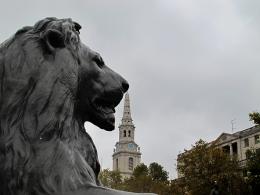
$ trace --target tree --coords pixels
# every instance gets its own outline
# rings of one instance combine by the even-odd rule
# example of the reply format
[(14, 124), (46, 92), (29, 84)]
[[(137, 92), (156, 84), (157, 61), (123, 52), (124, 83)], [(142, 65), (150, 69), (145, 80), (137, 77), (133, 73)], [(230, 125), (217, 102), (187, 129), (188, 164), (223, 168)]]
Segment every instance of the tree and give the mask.
[(150, 192), (152, 184), (152, 179), (149, 175), (148, 167), (144, 164), (142, 163), (135, 167), (135, 168), (133, 171), (133, 175), (129, 178), (125, 179), (124, 184), (125, 190), (135, 192)]
[(260, 194), (260, 152), (253, 151), (249, 150), (247, 150), (246, 154), (248, 158), (247, 161), (246, 168), (248, 180), (248, 184), (250, 185), (253, 194), (256, 195)]
[(222, 195), (223, 194), (240, 194), (241, 188), (241, 181), (243, 184), (243, 179), (240, 173), (239, 165), (235, 158), (224, 152), (219, 148), (215, 147), (213, 144), (209, 144), (202, 140), (197, 141), (191, 150), (186, 150), (183, 154), (179, 156), (177, 168), (179, 172), (183, 175), (183, 180), (189, 193), (193, 194), (208, 195), (214, 183), (217, 182)]
[(109, 187), (110, 183), (110, 170), (109, 169), (106, 169), (102, 170), (99, 174), (99, 179), (104, 186)]
[(149, 169), (145, 164), (142, 163), (136, 167), (133, 171), (133, 175), (131, 177), (123, 179), (118, 171), (111, 171), (107, 169), (102, 170), (99, 175), (99, 178), (102, 184), (107, 187), (122, 190), (134, 192), (141, 192), (150, 193), (148, 192), (155, 193), (161, 195), (180, 195), (183, 190), (177, 186), (178, 182), (174, 182), (168, 181), (168, 173), (159, 163), (154, 162), (149, 165)]
[(155, 162), (154, 162), (150, 164), (149, 167), (149, 173), (152, 178), (153, 181), (160, 181), (164, 182), (168, 180), (168, 172), (164, 170), (164, 168), (162, 166)]
[(145, 192), (149, 193), (150, 192), (162, 195), (169, 195), (173, 194), (170, 190), (172, 189), (168, 180), (168, 174), (161, 165), (155, 162), (149, 165), (149, 168), (144, 164), (143, 163), (139, 165), (134, 169), (132, 177), (129, 178), (124, 181), (124, 190), (135, 192)]
[[(249, 150), (246, 152), (247, 160), (246, 169), (248, 181), (249, 186), (251, 187), (252, 192), (254, 195), (259, 194), (260, 194), (260, 156), (260, 152)], [(258, 112), (251, 112), (253, 113), (249, 113), (249, 117), (250, 121), (253, 121), (255, 125), (260, 125), (260, 113)]]
[(110, 171), (109, 169), (105, 169), (101, 171), (99, 175), (99, 178), (102, 184), (107, 187), (115, 189), (119, 189), (119, 190), (123, 188), (123, 182), (122, 177), (119, 171)]
[(149, 171), (147, 166), (143, 163), (142, 163), (137, 166), (136, 167), (133, 172), (133, 177), (138, 178), (141, 176), (148, 176)]
[(169, 190), (169, 194), (174, 195), (184, 195), (186, 191), (185, 186), (185, 182), (184, 184), (183, 178), (177, 178), (179, 179), (172, 180), (170, 181)]
[(253, 113), (249, 113), (249, 120), (254, 122), (255, 124), (259, 125), (260, 123), (260, 113), (258, 112), (251, 112)]
[(151, 192), (152, 185), (152, 180), (150, 176), (148, 175), (138, 175), (138, 177), (135, 177), (133, 174), (133, 176), (124, 180), (124, 190), (134, 192)]

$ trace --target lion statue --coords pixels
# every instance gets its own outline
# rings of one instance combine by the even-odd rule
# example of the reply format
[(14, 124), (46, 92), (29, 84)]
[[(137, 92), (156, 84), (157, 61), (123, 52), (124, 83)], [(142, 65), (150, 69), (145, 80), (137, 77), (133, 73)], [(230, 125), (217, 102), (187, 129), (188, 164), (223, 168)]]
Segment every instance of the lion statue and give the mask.
[(70, 19), (45, 18), (34, 25), (25, 27), (19, 30), (9, 39), (0, 45), (0, 170), (0, 195), (7, 195), (132, 195), (136, 193), (119, 191), (103, 187), (98, 178), (100, 167), (96, 147), (84, 127), (84, 122), (88, 121), (107, 131), (113, 130), (115, 126), (115, 108), (119, 103), (129, 86), (126, 80), (106, 66), (100, 54), (92, 50), (82, 43), (79, 37), (81, 26)]

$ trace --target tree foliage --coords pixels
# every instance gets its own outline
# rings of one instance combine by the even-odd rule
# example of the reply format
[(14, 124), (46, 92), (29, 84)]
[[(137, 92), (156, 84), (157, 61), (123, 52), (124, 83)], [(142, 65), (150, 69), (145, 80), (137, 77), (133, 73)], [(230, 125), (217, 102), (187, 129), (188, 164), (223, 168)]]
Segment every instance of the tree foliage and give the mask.
[(99, 175), (99, 178), (102, 184), (107, 187), (115, 189), (122, 189), (122, 186), (123, 182), (122, 177), (119, 171), (110, 171), (109, 169), (105, 169), (101, 171)]
[(251, 112), (253, 113), (249, 113), (249, 120), (254, 122), (255, 124), (259, 125), (260, 123), (260, 113), (258, 112)]
[[(218, 185), (220, 194), (225, 195), (256, 195), (248, 192), (247, 184), (242, 176), (240, 168), (235, 156), (231, 156), (221, 149), (213, 145), (213, 143), (209, 144), (202, 140), (198, 140), (192, 148), (191, 150), (186, 150), (183, 154), (179, 156), (177, 168), (179, 172), (184, 176), (174, 180), (169, 180), (168, 173), (163, 166), (155, 162), (152, 163), (148, 166), (142, 163), (135, 168), (131, 177), (123, 179), (118, 171), (111, 171), (107, 169), (103, 170), (100, 175), (100, 179), (105, 186), (116, 189), (134, 192), (138, 192), (155, 193), (159, 195), (182, 195), (186, 194), (195, 195), (209, 195), (215, 183)], [(246, 165), (252, 177), (249, 177), (248, 181), (254, 190), (256, 185), (259, 185), (259, 180), (255, 180), (255, 175), (259, 176), (259, 172), (255, 170), (257, 166), (260, 171), (260, 157), (255, 158), (253, 154), (250, 156), (251, 161)]]
[(260, 152), (252, 151), (253, 150), (249, 150), (246, 152), (247, 158), (248, 156), (246, 167), (247, 174), (248, 180), (248, 184), (249, 184), (251, 188), (252, 194), (256, 195), (260, 194)]
[(164, 182), (168, 180), (168, 172), (164, 170), (164, 168), (162, 166), (155, 162), (154, 162), (150, 164), (149, 167), (149, 174), (152, 178), (153, 181), (159, 181)]
[(142, 176), (148, 176), (149, 172), (148, 167), (143, 163), (142, 163), (136, 167), (133, 172), (133, 177), (138, 178)]
[(151, 192), (159, 194), (171, 194), (169, 191), (170, 182), (168, 180), (168, 172), (159, 164), (155, 162), (154, 162), (149, 165), (149, 169), (144, 163), (139, 165), (134, 169), (132, 177), (129, 178), (125, 180), (125, 183), (127, 183), (126, 188), (126, 190), (136, 192)]
[(170, 180), (169, 182), (168, 177), (168, 172), (159, 164), (155, 162), (154, 162), (149, 165), (149, 167), (142, 163), (135, 168), (131, 177), (127, 178), (125, 178), (119, 177), (120, 173), (116, 171), (111, 171), (107, 169), (105, 169), (101, 172), (99, 177), (104, 186), (116, 189), (129, 191), (134, 192), (143, 192), (150, 193), (148, 192), (155, 193), (161, 195), (174, 195), (173, 191), (177, 188), (177, 185), (172, 185)]
[(241, 191), (240, 186), (242, 182), (243, 184), (243, 179), (240, 173), (238, 162), (237, 163), (236, 158), (232, 157), (224, 152), (220, 149), (211, 144), (207, 144), (204, 140), (198, 140), (189, 152), (186, 150), (183, 154), (179, 156), (179, 159), (177, 167), (178, 170), (183, 176), (184, 183), (189, 193), (193, 194), (208, 195), (210, 192), (212, 187), (215, 182), (217, 183), (222, 194), (240, 194), (239, 191)]

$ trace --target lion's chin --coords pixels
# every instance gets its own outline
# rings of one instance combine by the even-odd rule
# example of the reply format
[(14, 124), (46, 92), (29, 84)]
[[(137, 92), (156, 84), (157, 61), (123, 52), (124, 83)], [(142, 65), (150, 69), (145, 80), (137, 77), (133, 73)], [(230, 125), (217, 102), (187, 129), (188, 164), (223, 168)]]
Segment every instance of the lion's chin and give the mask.
[(115, 118), (114, 113), (107, 114), (97, 113), (96, 114), (93, 118), (91, 118), (90, 122), (91, 122), (95, 125), (102, 129), (106, 130), (107, 131), (111, 131), (115, 129)]
[(115, 129), (115, 117), (113, 113), (112, 113), (108, 115), (104, 121), (104, 125), (103, 125), (99, 128), (105, 129), (103, 130), (111, 131)]
[(92, 113), (91, 119), (90, 122), (91, 122), (100, 128), (109, 131), (111, 131), (115, 129), (115, 117), (114, 112), (115, 114), (115, 105), (119, 104), (117, 102), (113, 102), (114, 100), (114, 98), (109, 98), (111, 99), (105, 98), (97, 98), (93, 100), (91, 104), (90, 103), (93, 112)]

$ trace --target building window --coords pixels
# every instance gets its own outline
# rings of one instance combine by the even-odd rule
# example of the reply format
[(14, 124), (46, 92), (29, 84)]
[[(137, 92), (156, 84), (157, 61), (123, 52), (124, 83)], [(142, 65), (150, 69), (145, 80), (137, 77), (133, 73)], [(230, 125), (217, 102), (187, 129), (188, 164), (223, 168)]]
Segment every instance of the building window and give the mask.
[(255, 135), (255, 144), (256, 144), (260, 143), (260, 136), (259, 135)]
[(124, 137), (126, 137), (126, 130), (124, 130)]
[(250, 153), (248, 152), (250, 150), (247, 150), (246, 154), (245, 152), (246, 156), (246, 159), (250, 159)]
[(247, 138), (245, 139), (244, 140), (244, 147), (249, 147), (249, 139)]
[(118, 159), (116, 159), (116, 170), (118, 170)]
[(223, 147), (222, 148), (223, 152), (228, 153), (226, 154), (230, 154), (230, 147), (231, 146), (227, 145)]
[(128, 133), (128, 137), (131, 137), (131, 131), (129, 129)]
[(233, 142), (235, 143), (232, 143), (231, 148), (232, 146), (232, 151), (233, 155), (237, 155), (238, 153), (237, 142)]
[(133, 158), (131, 156), (129, 159), (129, 170), (133, 170)]

